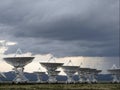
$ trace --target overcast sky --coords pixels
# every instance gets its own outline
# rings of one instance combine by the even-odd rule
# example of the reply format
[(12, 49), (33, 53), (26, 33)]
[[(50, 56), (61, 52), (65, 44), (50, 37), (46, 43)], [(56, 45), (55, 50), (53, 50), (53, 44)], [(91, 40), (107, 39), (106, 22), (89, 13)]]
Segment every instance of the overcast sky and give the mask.
[[(29, 71), (33, 71), (38, 70), (40, 63), (39, 65), (39, 60), (48, 60), (49, 55), (52, 54), (56, 57), (59, 57), (58, 61), (65, 62), (67, 62), (64, 60), (68, 60), (72, 59), (74, 63), (74, 65), (76, 65), (80, 64), (83, 59), (84, 65), (85, 66), (87, 66), (96, 67), (103, 70), (107, 68), (109, 68), (115, 63), (118, 67), (119, 53), (119, 0), (0, 0), (0, 41), (6, 40), (6, 41), (10, 42), (9, 44), (9, 48), (6, 48), (6, 52), (3, 54), (8, 54), (15, 53), (17, 49), (17, 48), (21, 48), (23, 52), (31, 52), (36, 58), (33, 63), (29, 64), (27, 69), (25, 70)], [(0, 61), (0, 71), (7, 71), (11, 70), (10, 66), (6, 62)], [(85, 58), (87, 59), (85, 60), (84, 60), (81, 56)], [(3, 57), (0, 57), (1, 61)], [(5, 48), (0, 48), (1, 50)]]
[(118, 56), (119, 54), (119, 42), (118, 44), (119, 38), (119, 33), (118, 35), (119, 27), (119, 0), (0, 0), (0, 39), (3, 40), (13, 41), (18, 43), (15, 47), (10, 47), (6, 53), (14, 53), (17, 48), (21, 48), (24, 52), (31, 52), (34, 54), (46, 54), (50, 53), (58, 57), (69, 56), (109, 56)]

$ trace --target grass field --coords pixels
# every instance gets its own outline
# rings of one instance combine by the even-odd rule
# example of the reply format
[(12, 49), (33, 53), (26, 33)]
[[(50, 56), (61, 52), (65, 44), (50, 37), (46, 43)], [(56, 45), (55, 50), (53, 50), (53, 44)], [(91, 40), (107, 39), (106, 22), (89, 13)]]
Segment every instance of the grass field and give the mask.
[(120, 84), (33, 84), (21, 85), (17, 85), (13, 84), (15, 85), (11, 84), (0, 84), (0, 90), (120, 90)]

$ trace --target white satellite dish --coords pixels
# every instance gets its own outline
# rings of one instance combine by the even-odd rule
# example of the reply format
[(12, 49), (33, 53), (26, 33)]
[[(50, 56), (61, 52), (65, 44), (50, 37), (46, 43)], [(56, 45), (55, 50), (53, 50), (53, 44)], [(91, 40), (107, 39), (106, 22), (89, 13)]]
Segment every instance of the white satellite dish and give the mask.
[(21, 57), (16, 57), (16, 55), (13, 57), (5, 57), (4, 60), (9, 64), (15, 67), (12, 69), (15, 70), (16, 76), (16, 77), (13, 81), (16, 83), (23, 83), (28, 81), (28, 80), (24, 75), (23, 70), (24, 72), (24, 68), (27, 64), (31, 63), (34, 58), (35, 57), (27, 57), (19, 56)]
[(115, 83), (120, 83), (120, 68), (117, 68), (117, 67), (114, 63), (111, 69), (108, 69), (108, 71), (111, 75), (112, 73), (113, 78), (112, 82)]
[[(67, 64), (67, 65), (62, 66), (63, 70), (66, 74), (67, 75), (67, 79), (66, 83), (75, 83), (74, 79), (73, 78), (74, 74), (78, 71), (79, 67), (80, 66), (74, 66), (71, 60), (70, 59), (68, 63)], [(68, 65), (71, 64), (73, 65)]]
[[(47, 73), (49, 77), (49, 79), (48, 79), (48, 83), (56, 83), (57, 82), (56, 77), (55, 75), (57, 72), (55, 71), (64, 64), (63, 63), (57, 63), (53, 57), (52, 57), (48, 60), (48, 62), (40, 62), (41, 65), (42, 65), (43, 67), (46, 68), (47, 71)], [(51, 60), (54, 60), (54, 62), (52, 62)], [(51, 62), (50, 62), (51, 61)]]

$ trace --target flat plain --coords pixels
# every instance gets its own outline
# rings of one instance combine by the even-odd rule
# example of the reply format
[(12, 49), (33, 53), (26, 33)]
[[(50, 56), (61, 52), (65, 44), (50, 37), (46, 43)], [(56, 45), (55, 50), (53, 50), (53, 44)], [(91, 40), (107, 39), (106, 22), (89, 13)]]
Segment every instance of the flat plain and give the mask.
[(0, 84), (0, 90), (120, 90), (120, 84), (110, 84), (106, 83), (108, 84)]

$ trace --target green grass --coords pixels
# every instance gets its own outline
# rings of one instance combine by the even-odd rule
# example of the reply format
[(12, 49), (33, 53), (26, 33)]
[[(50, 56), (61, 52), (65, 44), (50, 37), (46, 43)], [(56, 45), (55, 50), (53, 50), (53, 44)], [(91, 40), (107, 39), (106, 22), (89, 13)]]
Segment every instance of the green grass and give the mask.
[(120, 90), (120, 84), (33, 84), (29, 85), (31, 84), (25, 85), (17, 85), (13, 84), (15, 85), (9, 84), (1, 84), (0, 86), (0, 90)]

